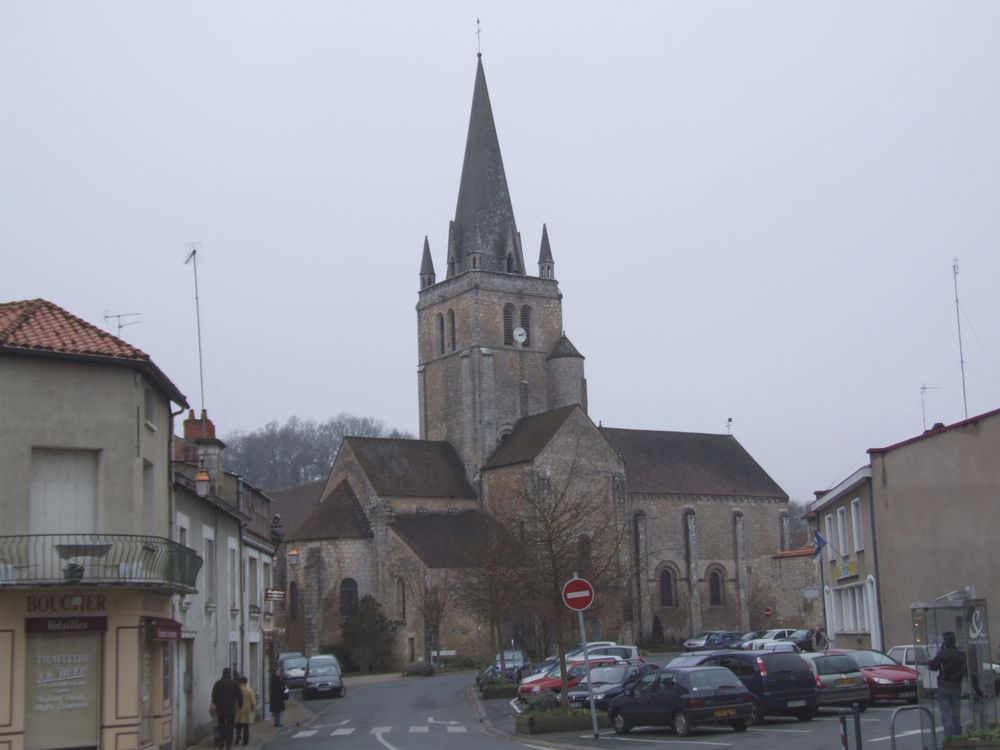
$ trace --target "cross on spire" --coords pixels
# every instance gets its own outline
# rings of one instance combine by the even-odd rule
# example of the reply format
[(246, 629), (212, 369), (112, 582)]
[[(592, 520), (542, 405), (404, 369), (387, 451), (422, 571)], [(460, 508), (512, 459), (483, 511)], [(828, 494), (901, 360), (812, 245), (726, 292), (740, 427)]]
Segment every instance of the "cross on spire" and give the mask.
[(480, 19), (477, 17), (476, 21), (477, 27), (476, 35), (477, 37), (477, 57), (481, 57), (481, 34)]

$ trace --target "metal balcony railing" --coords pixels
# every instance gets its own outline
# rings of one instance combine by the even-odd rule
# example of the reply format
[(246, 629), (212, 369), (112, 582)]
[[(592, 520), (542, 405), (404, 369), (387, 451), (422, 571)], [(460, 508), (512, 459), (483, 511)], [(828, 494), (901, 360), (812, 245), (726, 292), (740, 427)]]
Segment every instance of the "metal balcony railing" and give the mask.
[(163, 537), (111, 534), (49, 534), (43, 535), (0, 536), (0, 589), (14, 587), (116, 585), (132, 587), (167, 589), (179, 593), (196, 593), (195, 584), (203, 561), (193, 550)]

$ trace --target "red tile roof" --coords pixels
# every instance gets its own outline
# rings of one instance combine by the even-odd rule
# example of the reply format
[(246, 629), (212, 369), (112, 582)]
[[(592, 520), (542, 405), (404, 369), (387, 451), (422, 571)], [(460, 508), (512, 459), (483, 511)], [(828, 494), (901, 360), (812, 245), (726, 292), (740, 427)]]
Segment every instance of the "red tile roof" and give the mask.
[(148, 360), (149, 356), (137, 348), (71, 314), (62, 308), (44, 299), (0, 303), (0, 345), (7, 347), (50, 351), (59, 353), (78, 354)]
[(771, 556), (774, 558), (779, 558), (802, 557), (815, 555), (815, 544), (808, 544), (800, 548), (793, 550), (782, 551)]

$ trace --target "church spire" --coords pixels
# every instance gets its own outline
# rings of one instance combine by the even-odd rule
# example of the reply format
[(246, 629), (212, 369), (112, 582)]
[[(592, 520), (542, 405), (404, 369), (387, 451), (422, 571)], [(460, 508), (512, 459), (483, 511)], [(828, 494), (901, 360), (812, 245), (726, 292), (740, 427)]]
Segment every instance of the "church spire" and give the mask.
[(448, 278), (459, 272), (476, 268), (489, 271), (525, 274), (523, 258), (511, 203), (483, 67), (480, 56), (478, 60), (470, 120), (453, 230), (456, 236), (449, 237), (449, 244), (459, 251), (458, 257), (449, 256)]
[(543, 229), (538, 264), (540, 278), (554, 279), (554, 262), (547, 232), (547, 227), (543, 222)]
[(425, 236), (420, 273), (420, 284), (421, 290), (435, 284), (436, 277), (427, 236)]

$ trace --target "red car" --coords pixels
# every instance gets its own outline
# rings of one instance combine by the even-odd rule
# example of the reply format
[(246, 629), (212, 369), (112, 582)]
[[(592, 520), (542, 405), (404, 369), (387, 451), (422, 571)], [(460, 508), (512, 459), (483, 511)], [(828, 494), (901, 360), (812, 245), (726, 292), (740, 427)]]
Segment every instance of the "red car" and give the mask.
[[(561, 688), (561, 673), (558, 663), (545, 673), (545, 677), (527, 682), (523, 682), (518, 688), (518, 700), (525, 701), (531, 696), (537, 696), (548, 690), (559, 692)], [(582, 660), (567, 661), (567, 687), (571, 688), (581, 681), (586, 673), (586, 663)], [(591, 668), (625, 662), (617, 657), (597, 657), (589, 660)]]
[(916, 671), (903, 665), (882, 653), (872, 650), (828, 649), (826, 654), (841, 654), (849, 656), (858, 664), (871, 690), (871, 701), (884, 701), (905, 700), (914, 704), (917, 699), (917, 691), (918, 675)]

